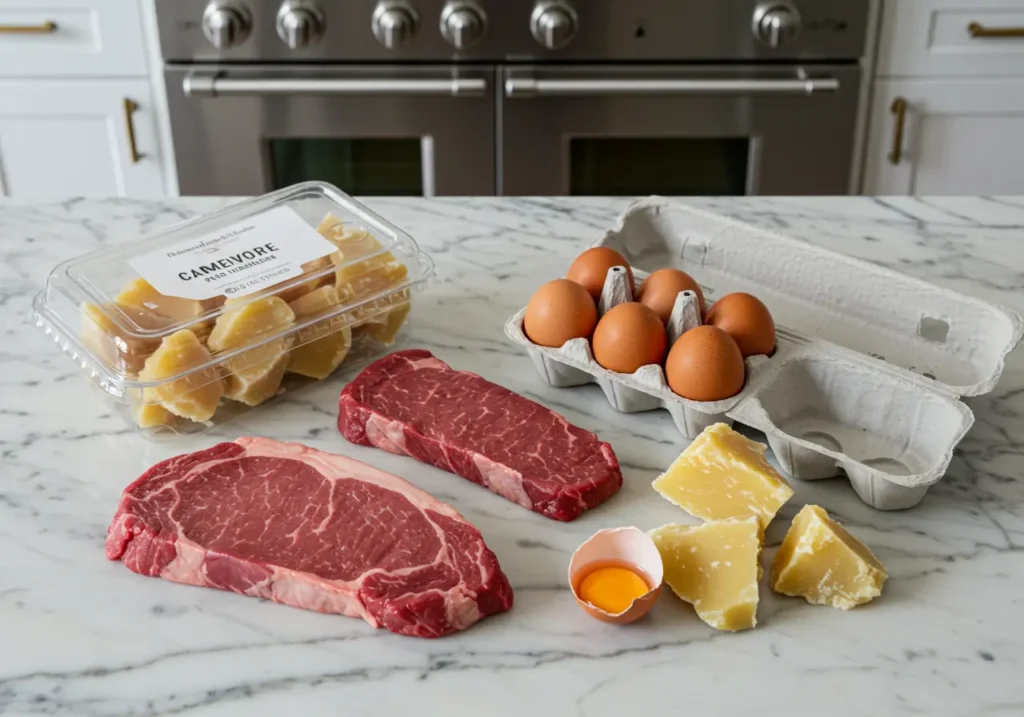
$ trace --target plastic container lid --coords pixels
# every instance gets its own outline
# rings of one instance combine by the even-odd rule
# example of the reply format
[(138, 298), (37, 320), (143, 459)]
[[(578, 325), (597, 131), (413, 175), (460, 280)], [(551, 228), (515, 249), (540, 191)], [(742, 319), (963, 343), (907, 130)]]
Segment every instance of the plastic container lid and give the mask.
[[(246, 351), (288, 336), (296, 346), (316, 335), (312, 325), (355, 326), (407, 297), (433, 275), (433, 263), (410, 236), (328, 183), (306, 182), (236, 204), (211, 214), (190, 220), (140, 241), (112, 246), (59, 264), (49, 275), (45, 288), (33, 301), (34, 318), (107, 394), (118, 397), (132, 390), (148, 388), (196, 374), (201, 375)], [(276, 324), (271, 311), (266, 315), (267, 326), (251, 326), (251, 340), (218, 350), (210, 335), (222, 313), (274, 295), (288, 302), (343, 275), (337, 303), (307, 316)], [(210, 361), (152, 380), (139, 376), (145, 362), (166, 337), (186, 329), (198, 335), (209, 347)], [(257, 322), (263, 320), (256, 311), (247, 318)]]

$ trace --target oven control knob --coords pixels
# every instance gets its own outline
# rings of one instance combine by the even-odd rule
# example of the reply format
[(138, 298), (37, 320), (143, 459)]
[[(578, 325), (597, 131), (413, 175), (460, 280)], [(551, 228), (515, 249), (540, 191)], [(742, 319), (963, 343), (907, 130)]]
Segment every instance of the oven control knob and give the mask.
[(557, 50), (566, 46), (576, 34), (578, 25), (578, 16), (572, 6), (560, 0), (550, 0), (537, 3), (533, 10), (530, 20), (530, 26), (532, 34), (536, 41), (549, 50)]
[(418, 27), (418, 17), (415, 11), (408, 3), (397, 0), (381, 0), (376, 7), (372, 16), (372, 31), (377, 40), (388, 49), (395, 49), (403, 44), (414, 35)]
[(305, 0), (286, 0), (282, 5), (277, 15), (276, 28), (279, 36), (289, 48), (294, 50), (306, 48), (315, 44), (323, 34), (325, 25), (324, 15), (314, 4)]
[(446, 5), (442, 11), (440, 23), (441, 33), (445, 40), (458, 50), (463, 50), (469, 48), (480, 40), (486, 32), (486, 16), (482, 8), (474, 2), (467, 0), (454, 0)]
[(220, 0), (215, 0), (208, 4), (203, 14), (201, 26), (204, 34), (213, 45), (220, 50), (226, 50), (243, 42), (250, 32), (251, 26), (251, 19), (247, 10), (244, 6)]
[(759, 3), (756, 7), (753, 18), (753, 30), (755, 37), (772, 48), (776, 49), (794, 40), (801, 30), (801, 17), (796, 7), (787, 2), (772, 1)]

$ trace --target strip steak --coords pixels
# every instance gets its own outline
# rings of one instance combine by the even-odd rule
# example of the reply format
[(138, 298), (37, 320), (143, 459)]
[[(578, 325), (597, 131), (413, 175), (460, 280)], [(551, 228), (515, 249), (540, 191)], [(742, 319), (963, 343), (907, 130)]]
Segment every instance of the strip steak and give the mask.
[(403, 635), (434, 638), (467, 628), (485, 616), (511, 609), (512, 588), (478, 530), (452, 508), (402, 479), (350, 458), (325, 453), (299, 444), (245, 437), (207, 449), (171, 458), (152, 467), (124, 491), (106, 541), (107, 558), (122, 561), (131, 571), (180, 583), (232, 591), (318, 612), (344, 614)]
[(364, 369), (340, 394), (338, 427), (342, 434), (352, 442), (411, 457), (478, 483), (507, 499), (555, 520), (570, 521), (614, 495), (623, 484), (620, 467), (611, 446), (549, 409), (473, 373), (456, 371), (426, 350), (406, 350), (387, 355)]

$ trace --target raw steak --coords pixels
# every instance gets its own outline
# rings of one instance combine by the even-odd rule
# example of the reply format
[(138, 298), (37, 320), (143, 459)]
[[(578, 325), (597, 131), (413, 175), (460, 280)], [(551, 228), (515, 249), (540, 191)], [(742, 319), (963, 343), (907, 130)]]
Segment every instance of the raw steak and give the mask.
[(614, 495), (622, 484), (622, 474), (612, 448), (591, 433), (573, 425), (557, 413), (472, 373), (456, 371), (423, 349), (395, 352), (372, 363), (341, 392), (338, 425), (343, 435), (354, 443), (374, 446), (393, 453), (410, 456), (478, 483), (507, 499), (555, 520), (569, 521)]
[(107, 558), (121, 561), (134, 572), (192, 585), (218, 588), (325, 613), (341, 613), (406, 636), (439, 637), (468, 627), (487, 615), (508, 610), (512, 604), (512, 588), (478, 530), (452, 508), (399, 478), (349, 458), (324, 453), (299, 444), (245, 437), (207, 449), (168, 459), (151, 468), (124, 491), (106, 541)]

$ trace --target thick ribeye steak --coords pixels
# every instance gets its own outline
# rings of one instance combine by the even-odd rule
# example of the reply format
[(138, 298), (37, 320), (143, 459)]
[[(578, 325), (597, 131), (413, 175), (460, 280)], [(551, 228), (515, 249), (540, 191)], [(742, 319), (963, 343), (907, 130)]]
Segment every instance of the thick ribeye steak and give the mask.
[(614, 495), (622, 484), (622, 474), (612, 448), (591, 433), (573, 425), (557, 413), (473, 373), (456, 371), (425, 350), (406, 350), (387, 355), (369, 366), (341, 392), (338, 425), (343, 435), (354, 443), (374, 446), (393, 453), (410, 456), (484, 486), (507, 499), (553, 519), (569, 521)]
[(311, 610), (363, 618), (368, 624), (408, 636), (439, 637), (468, 627), (487, 615), (510, 609), (513, 590), (479, 531), (452, 508), (403, 480), (353, 459), (321, 452), (299, 444), (246, 437), (208, 449), (171, 458), (154, 466), (125, 490), (105, 541), (107, 558), (122, 560), (131, 571), (191, 585), (219, 588)]

